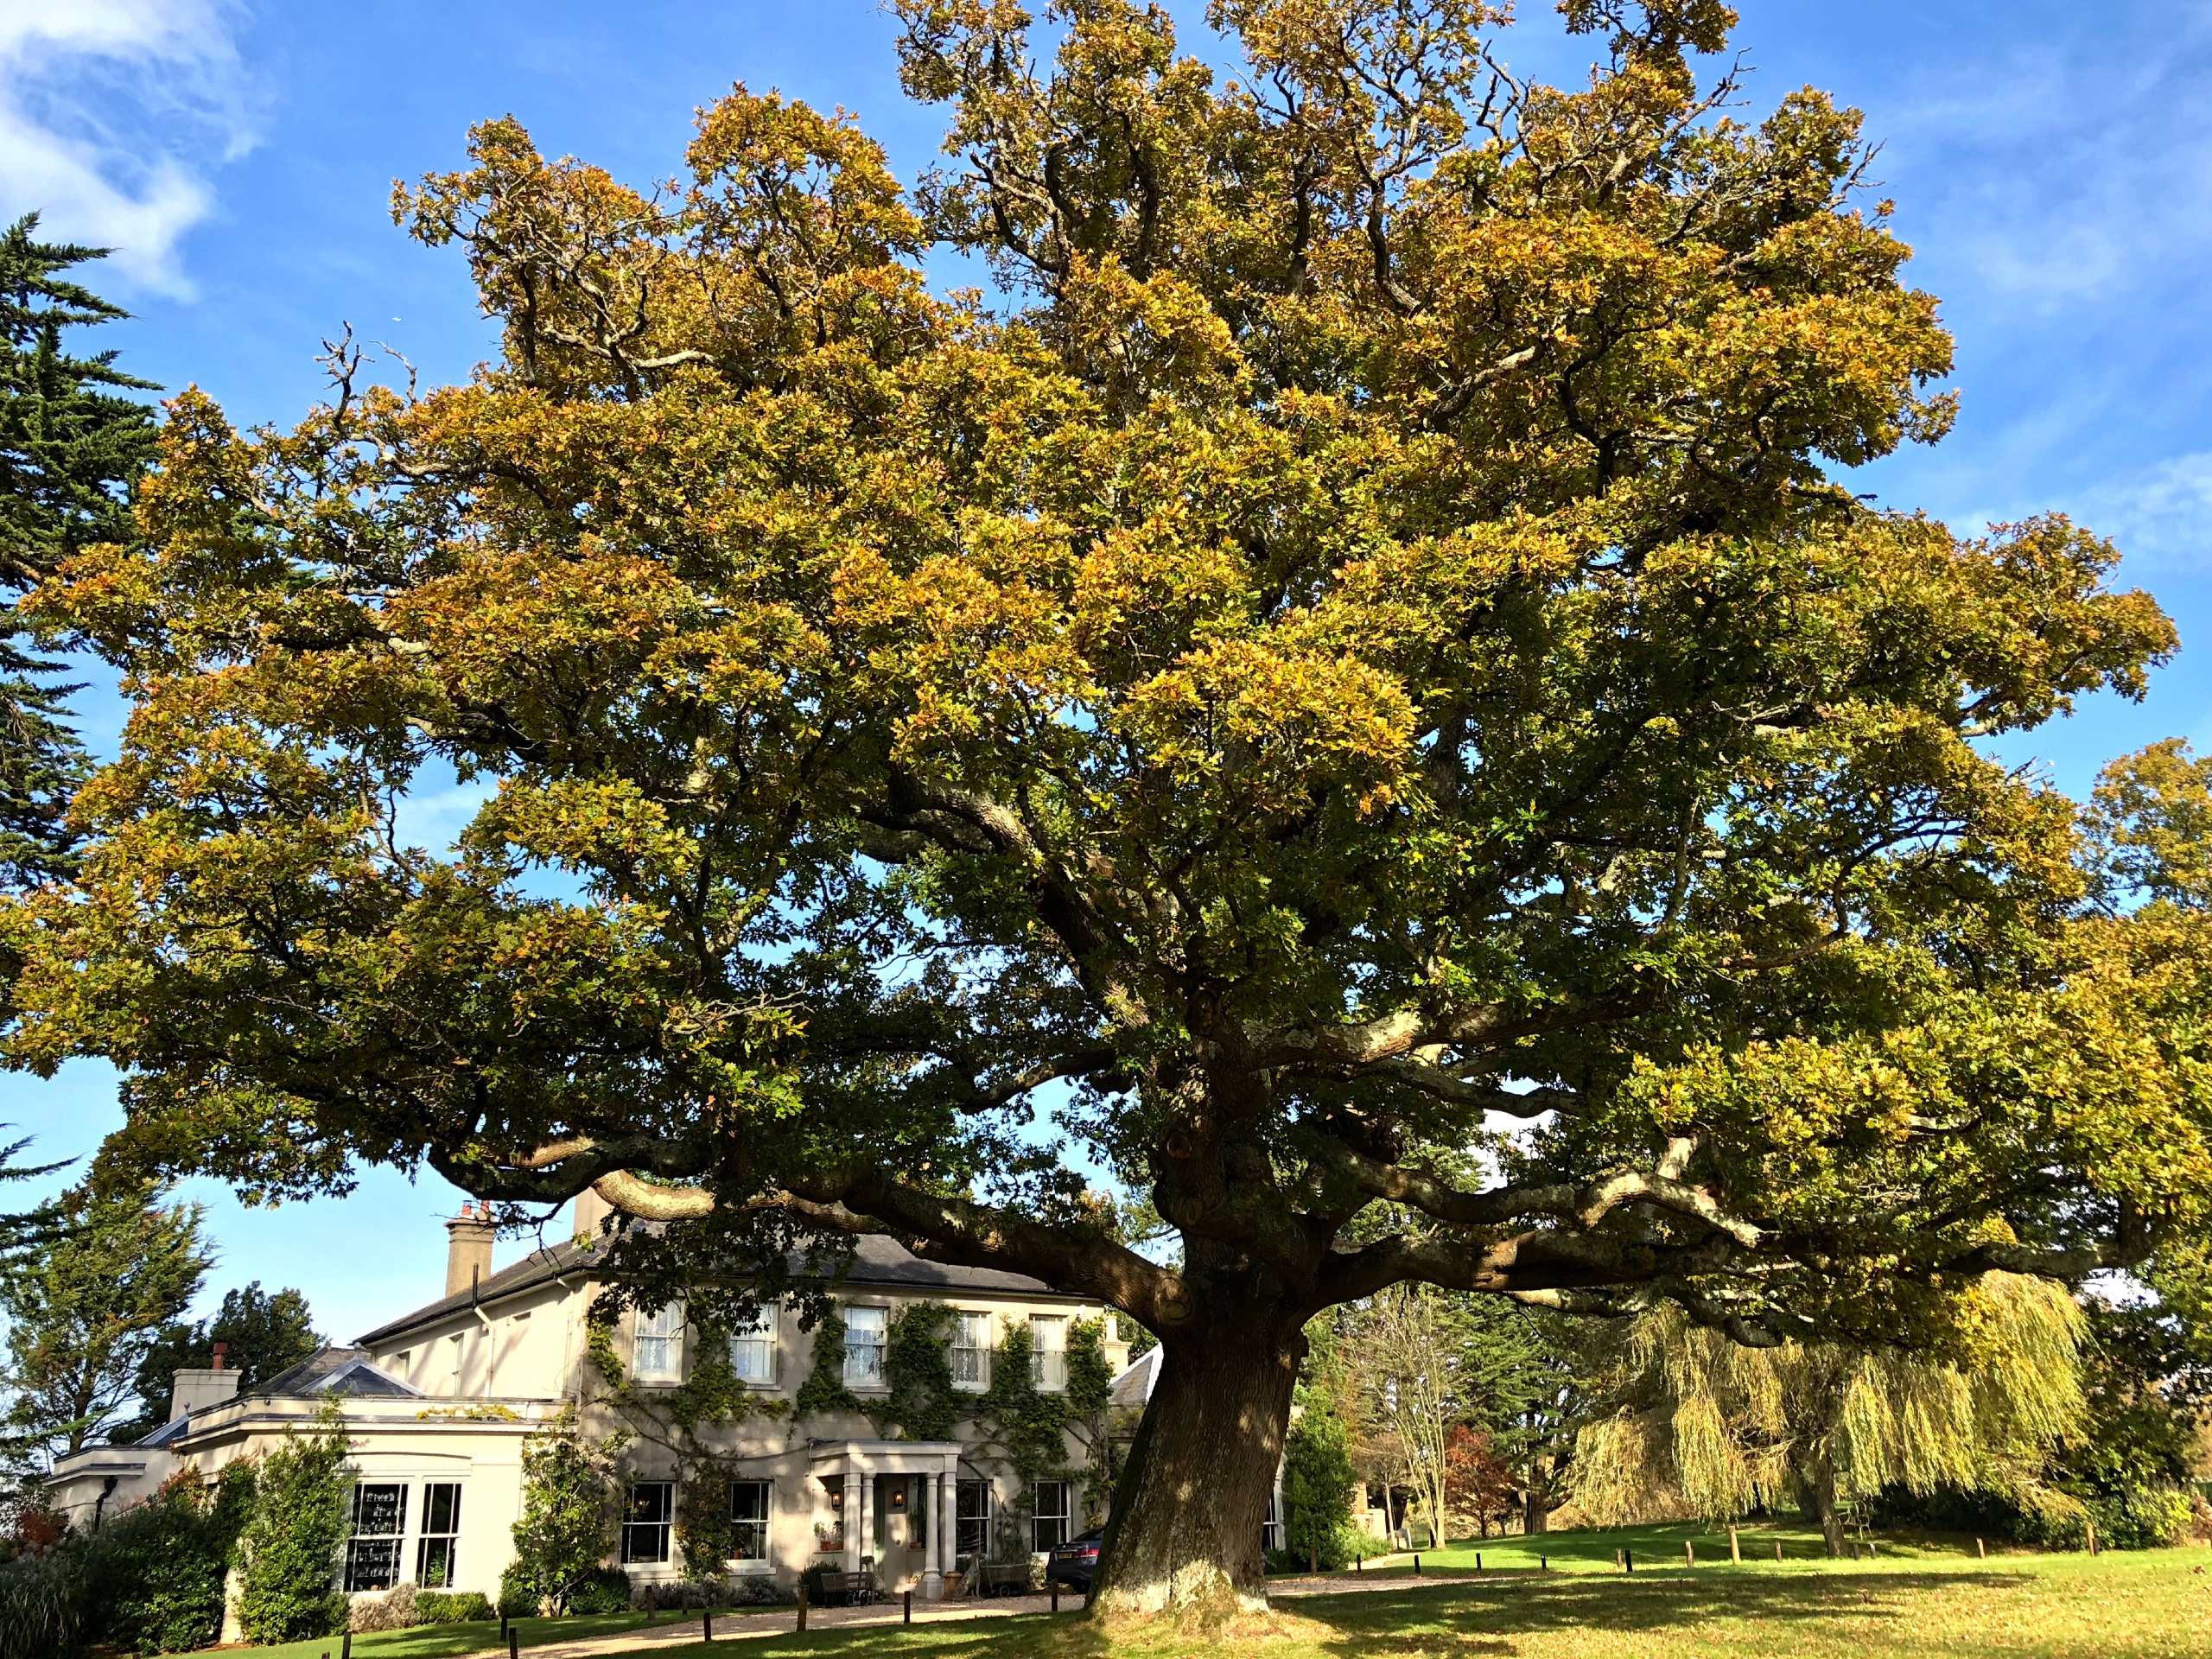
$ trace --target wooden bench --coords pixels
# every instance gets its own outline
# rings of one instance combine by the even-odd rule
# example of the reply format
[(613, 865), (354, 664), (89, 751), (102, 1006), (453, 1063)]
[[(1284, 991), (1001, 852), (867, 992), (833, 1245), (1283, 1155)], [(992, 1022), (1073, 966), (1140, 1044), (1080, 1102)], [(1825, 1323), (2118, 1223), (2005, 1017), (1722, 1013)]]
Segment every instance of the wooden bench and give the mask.
[(1031, 1569), (1027, 1562), (1000, 1564), (982, 1564), (976, 1570), (976, 1592), (982, 1596), (1020, 1594), (1029, 1589)]
[(865, 1572), (823, 1571), (819, 1574), (822, 1603), (826, 1605), (850, 1605), (875, 1599), (876, 1589), (872, 1573)]

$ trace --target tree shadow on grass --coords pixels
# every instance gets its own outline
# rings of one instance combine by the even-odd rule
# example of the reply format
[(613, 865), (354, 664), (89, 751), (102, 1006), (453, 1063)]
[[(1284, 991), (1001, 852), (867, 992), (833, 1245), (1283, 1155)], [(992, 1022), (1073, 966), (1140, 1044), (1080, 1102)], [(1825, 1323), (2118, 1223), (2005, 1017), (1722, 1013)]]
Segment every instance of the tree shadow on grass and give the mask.
[[(1332, 1653), (1363, 1656), (1434, 1650), (1441, 1642), (1457, 1653), (1513, 1652), (1510, 1637), (1586, 1630), (1654, 1635), (1726, 1618), (1772, 1628), (1832, 1618), (1910, 1620), (1916, 1601), (1929, 1592), (1959, 1585), (1958, 1573), (1890, 1572), (1876, 1574), (1824, 1573), (1766, 1577), (1736, 1572), (1630, 1578), (1593, 1574), (1455, 1579), (1441, 1587), (1300, 1598), (1294, 1605), (1300, 1616), (1338, 1631), (1322, 1645)], [(2026, 1575), (1993, 1572), (1976, 1575), (1976, 1582), (1994, 1590), (2027, 1583)]]
[[(1506, 1574), (1278, 1601), (1286, 1656), (1382, 1659), (1395, 1655), (1503, 1659), (1522, 1650), (1518, 1638), (1586, 1631), (1649, 1638), (1656, 1653), (1668, 1634), (1729, 1621), (1776, 1635), (1770, 1651), (1789, 1651), (1789, 1627), (1847, 1618), (1863, 1635), (1868, 1621), (1894, 1621), (1904, 1646), (1917, 1639), (1914, 1622), (1929, 1593), (1960, 1584), (1958, 1573), (1892, 1570), (1876, 1573), (1825, 1573), (1767, 1576), (1737, 1572), (1641, 1576)], [(734, 1659), (801, 1659), (847, 1655), (918, 1659), (1171, 1659), (1218, 1651), (1264, 1659), (1271, 1648), (1265, 1619), (1221, 1645), (1196, 1632), (1180, 1639), (1168, 1628), (1108, 1628), (1073, 1612), (951, 1623), (858, 1626), (750, 1639), (716, 1649)], [(1993, 1571), (1974, 1575), (1974, 1582), (1995, 1592), (2028, 1584), (2029, 1574)], [(686, 1659), (706, 1650), (686, 1646)]]

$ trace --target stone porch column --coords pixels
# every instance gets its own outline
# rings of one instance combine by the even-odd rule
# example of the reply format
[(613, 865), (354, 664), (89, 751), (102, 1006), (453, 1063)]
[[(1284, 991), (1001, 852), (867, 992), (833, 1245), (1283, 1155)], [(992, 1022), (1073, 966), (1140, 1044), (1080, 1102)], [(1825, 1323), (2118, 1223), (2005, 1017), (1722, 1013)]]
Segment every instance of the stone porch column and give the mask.
[(871, 1529), (870, 1502), (873, 1472), (864, 1466), (857, 1479), (857, 1516), (856, 1547), (858, 1557), (855, 1564), (855, 1570), (874, 1553), (873, 1535)]
[(860, 1508), (863, 1486), (855, 1459), (848, 1456), (844, 1460), (844, 1490), (842, 1517), (844, 1536), (842, 1567), (845, 1572), (857, 1573), (860, 1567), (861, 1543)]
[(944, 1469), (938, 1478), (940, 1495), (939, 1513), (941, 1522), (940, 1569), (943, 1573), (950, 1574), (957, 1567), (957, 1460), (948, 1458)]

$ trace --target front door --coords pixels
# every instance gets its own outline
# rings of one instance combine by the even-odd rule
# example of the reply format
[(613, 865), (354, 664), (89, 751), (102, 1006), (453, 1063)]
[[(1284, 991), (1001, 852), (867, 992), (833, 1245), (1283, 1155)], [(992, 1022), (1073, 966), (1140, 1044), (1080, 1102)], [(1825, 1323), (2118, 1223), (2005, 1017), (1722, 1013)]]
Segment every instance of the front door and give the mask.
[(917, 1580), (927, 1566), (928, 1525), (925, 1478), (918, 1476), (880, 1476), (876, 1478), (874, 1541), (880, 1572), (887, 1585), (895, 1588)]

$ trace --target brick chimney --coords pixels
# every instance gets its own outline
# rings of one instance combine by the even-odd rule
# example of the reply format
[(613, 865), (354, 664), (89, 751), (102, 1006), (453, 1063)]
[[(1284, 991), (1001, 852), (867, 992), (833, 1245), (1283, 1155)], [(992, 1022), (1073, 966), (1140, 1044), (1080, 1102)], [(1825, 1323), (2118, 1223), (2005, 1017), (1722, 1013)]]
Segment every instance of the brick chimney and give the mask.
[(445, 1222), (449, 1239), (445, 1293), (448, 1296), (465, 1292), (473, 1292), (478, 1284), (490, 1276), (493, 1232), (488, 1205), (479, 1208), (465, 1199), (459, 1216)]

